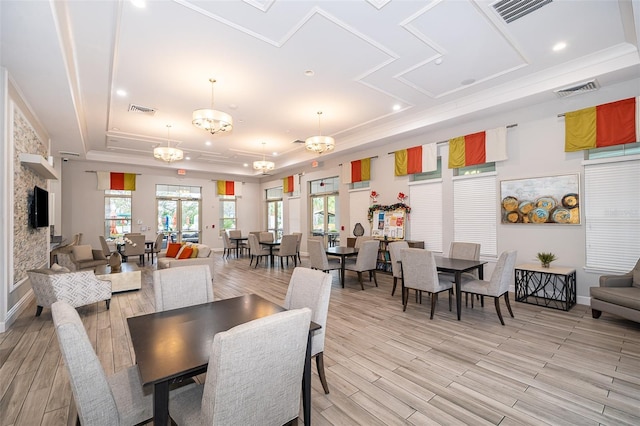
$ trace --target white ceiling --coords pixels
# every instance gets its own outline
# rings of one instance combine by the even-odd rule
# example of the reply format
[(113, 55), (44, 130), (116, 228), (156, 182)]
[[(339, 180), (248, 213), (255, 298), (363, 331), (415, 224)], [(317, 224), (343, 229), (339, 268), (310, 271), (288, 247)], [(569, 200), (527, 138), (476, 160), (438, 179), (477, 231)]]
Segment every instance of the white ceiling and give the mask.
[[(247, 0), (243, 1), (149, 1), (143, 9), (127, 1), (0, 1), (2, 64), (50, 135), (53, 156), (162, 167), (167, 165), (153, 158), (152, 149), (159, 144), (167, 144), (167, 124), (171, 124), (170, 140), (192, 158), (169, 167), (241, 175), (257, 174), (244, 164), (263, 158), (263, 141), (267, 157), (277, 151), (275, 174), (318, 158), (293, 142), (319, 133), (317, 111), (322, 111), (322, 133), (336, 138), (336, 153), (345, 153), (382, 140), (389, 141), (425, 127), (468, 119), (482, 111), (554, 99), (554, 90), (596, 78), (601, 87), (640, 77), (639, 37), (640, 0), (554, 1), (508, 24), (492, 8), (496, 2), (459, 0), (431, 1), (392, 0), (340, 1)], [(234, 132), (212, 136), (190, 124), (192, 110), (209, 107), (211, 100), (210, 78), (215, 76), (215, 108), (234, 116)], [(130, 104), (156, 109), (153, 115), (127, 111)], [(560, 52), (551, 51), (554, 43), (565, 41), (568, 47)], [(120, 88), (128, 93), (123, 98), (115, 93)]]

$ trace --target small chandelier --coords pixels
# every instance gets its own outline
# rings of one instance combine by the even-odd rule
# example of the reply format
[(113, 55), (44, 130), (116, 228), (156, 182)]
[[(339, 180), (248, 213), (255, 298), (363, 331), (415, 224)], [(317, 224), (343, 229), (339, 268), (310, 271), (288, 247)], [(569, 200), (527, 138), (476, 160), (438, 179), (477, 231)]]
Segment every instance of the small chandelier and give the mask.
[(229, 114), (219, 111), (213, 109), (214, 99), (214, 85), (217, 81), (212, 78), (208, 80), (211, 84), (211, 109), (199, 109), (194, 111), (192, 117), (192, 124), (196, 127), (207, 131), (212, 134), (221, 133), (226, 133), (231, 131), (233, 127), (233, 119)]
[(319, 129), (319, 136), (314, 136), (310, 137), (305, 140), (305, 146), (307, 150), (315, 152), (319, 154), (333, 150), (335, 146), (335, 141), (332, 137), (328, 136), (322, 136), (320, 119), (321, 121), (322, 110), (317, 112), (318, 117)]
[(170, 140), (169, 133), (171, 125), (167, 123), (167, 146), (158, 147), (154, 148), (154, 158), (162, 160), (168, 163), (181, 160), (183, 159), (183, 152), (181, 149), (172, 147), (170, 145)]
[(275, 166), (274, 162), (268, 161), (267, 162), (265, 157), (264, 150), (264, 145), (266, 145), (266, 142), (262, 142), (263, 148), (263, 159), (259, 161), (254, 161), (253, 163), (253, 167), (254, 169), (263, 173), (274, 170)]

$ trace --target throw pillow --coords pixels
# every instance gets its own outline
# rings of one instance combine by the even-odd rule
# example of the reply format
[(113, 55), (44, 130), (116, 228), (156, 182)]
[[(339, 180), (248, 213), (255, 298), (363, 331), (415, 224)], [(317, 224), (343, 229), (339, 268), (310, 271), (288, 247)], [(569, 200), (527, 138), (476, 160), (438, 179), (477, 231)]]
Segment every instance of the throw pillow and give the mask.
[(71, 271), (67, 268), (56, 263), (55, 263), (51, 265), (50, 269), (55, 272), (66, 273), (70, 272)]
[(188, 246), (184, 246), (180, 251), (177, 257), (175, 258), (180, 259), (186, 259), (190, 258), (193, 251), (193, 249), (192, 248)]
[(191, 246), (192, 250), (191, 258), (197, 258), (199, 250), (197, 246), (193, 245)]
[(199, 258), (204, 258), (208, 257), (211, 251), (210, 247), (209, 246), (200, 244), (198, 247), (199, 248), (198, 257)]
[(92, 246), (88, 245), (81, 245), (72, 247), (73, 258), (74, 256), (75, 261), (82, 261), (93, 260)]
[(175, 257), (182, 246), (180, 243), (169, 243), (167, 248), (166, 257)]

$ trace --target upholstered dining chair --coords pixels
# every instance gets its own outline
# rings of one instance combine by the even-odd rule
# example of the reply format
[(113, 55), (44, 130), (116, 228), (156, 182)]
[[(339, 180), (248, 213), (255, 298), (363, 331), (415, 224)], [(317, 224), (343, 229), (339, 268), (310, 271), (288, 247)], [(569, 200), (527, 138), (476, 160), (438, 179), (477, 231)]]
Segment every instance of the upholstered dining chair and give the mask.
[(328, 272), (332, 270), (338, 270), (341, 275), (341, 264), (339, 259), (333, 259), (329, 260), (326, 253), (322, 239), (316, 238), (309, 238), (307, 242), (307, 248), (309, 253), (310, 263), (310, 267), (324, 272)]
[(152, 265), (153, 264), (153, 260), (154, 254), (157, 255), (162, 249), (162, 245), (164, 238), (165, 237), (163, 233), (159, 233), (157, 236), (155, 241), (152, 247), (145, 248), (145, 252), (149, 258), (150, 255), (151, 261)]
[[(514, 277), (514, 272), (517, 255), (517, 251), (513, 250), (509, 251), (504, 251), (500, 256), (489, 281), (469, 278), (464, 276), (461, 286), (461, 292), (482, 296), (494, 297), (496, 312), (502, 325), (505, 325), (500, 308), (500, 297), (503, 296), (510, 315), (514, 317), (510, 304), (508, 293), (510, 285)], [(473, 306), (473, 297), (472, 299), (472, 308)]]
[(369, 240), (363, 242), (359, 249), (355, 263), (349, 263), (344, 266), (346, 270), (354, 271), (358, 273), (358, 277), (362, 290), (364, 290), (362, 272), (370, 272), (370, 282), (372, 275), (376, 286), (378, 286), (376, 274), (377, 259), (378, 255), (379, 243), (377, 240)]
[(259, 237), (259, 242), (274, 242), (274, 234), (271, 232), (260, 232)]
[(107, 377), (89, 339), (83, 324), (76, 310), (65, 301), (58, 301), (51, 306), (53, 322), (66, 368), (68, 372), (79, 420), (82, 425), (136, 425), (150, 420), (153, 416), (152, 393), (145, 394), (139, 375), (138, 368), (134, 366), (123, 369), (112, 375)]
[[(229, 238), (241, 238), (242, 236), (242, 231), (240, 230), (229, 230)], [(236, 241), (237, 246), (239, 250), (243, 251), (245, 250), (249, 251), (249, 247), (247, 243), (245, 242)]]
[(280, 243), (279, 250), (273, 253), (280, 258), (281, 267), (284, 267), (283, 259), (286, 258), (287, 260), (287, 266), (289, 262), (289, 258), (293, 258), (294, 262), (294, 266), (297, 266), (297, 236), (293, 235), (284, 235)]
[[(451, 258), (469, 260), (479, 260), (480, 256), (481, 245), (476, 243), (460, 242), (451, 242), (448, 258)], [(472, 272), (463, 273), (463, 276), (469, 279), (474, 279), (478, 278), (478, 273), (476, 269)], [(440, 276), (449, 278), (455, 282), (455, 278), (454, 274), (441, 272)]]
[[(284, 304), (284, 307), (289, 310), (307, 307), (312, 311), (311, 320), (323, 327), (315, 331), (312, 337), (312, 342), (311, 356), (315, 357), (317, 369), (325, 394), (329, 394), (329, 390), (324, 370), (324, 363), (323, 359), (324, 345), (326, 330), (326, 324), (331, 291), (332, 280), (331, 275), (323, 272), (306, 268), (299, 267), (294, 269), (293, 273), (290, 280)], [(318, 243), (322, 244), (319, 240)]]
[(226, 231), (222, 233), (223, 239), (223, 257), (229, 258), (228, 257), (231, 251), (235, 251), (237, 247), (237, 243), (230, 240), (230, 237)]
[(213, 286), (211, 272), (209, 266), (205, 265), (191, 265), (179, 267), (155, 270), (153, 273), (153, 284), (155, 299), (156, 312), (168, 310), (210, 302), (214, 301)]
[(409, 248), (409, 244), (405, 241), (396, 241), (388, 244), (388, 251), (389, 251), (392, 270), (393, 280), (393, 286), (391, 295), (393, 296), (395, 292), (397, 284), (397, 280), (402, 278), (402, 268), (399, 262), (401, 259), (401, 250)]
[(258, 237), (254, 234), (249, 234), (248, 238), (250, 250), (250, 267), (252, 264), (255, 257), (256, 263), (256, 269), (259, 263), (260, 259), (264, 257), (269, 258), (270, 254), (270, 250), (262, 246), (259, 242)]
[(357, 236), (356, 239), (354, 247), (358, 249), (361, 248), (362, 244), (366, 241), (374, 240), (372, 236)]
[(106, 240), (103, 235), (99, 235), (99, 238), (103, 254), (106, 258), (109, 258), (113, 252), (108, 245)]
[(301, 387), (307, 342), (312, 312), (308, 307), (286, 311), (251, 321), (215, 335), (213, 342), (204, 384), (190, 387), (180, 394), (170, 395), (169, 414), (177, 425), (282, 425), (296, 420), (300, 410)]
[(145, 236), (141, 234), (127, 234), (131, 236), (127, 237), (132, 243), (125, 243), (123, 247), (122, 255), (126, 262), (130, 256), (139, 256), (139, 262), (144, 266), (145, 252)]
[(449, 291), (449, 310), (451, 310), (453, 295), (453, 284), (451, 280), (445, 279), (439, 277), (435, 261), (434, 253), (427, 250), (415, 248), (407, 248), (401, 250), (402, 271), (402, 277), (404, 289), (403, 294), (403, 311), (406, 311), (408, 299), (408, 289), (413, 289), (431, 294), (431, 306), (430, 319), (433, 319), (438, 293), (445, 291)]
[(298, 261), (301, 262), (300, 252), (300, 248), (303, 235), (301, 232), (293, 232), (292, 235), (295, 235), (297, 238), (297, 245), (296, 249), (297, 253)]

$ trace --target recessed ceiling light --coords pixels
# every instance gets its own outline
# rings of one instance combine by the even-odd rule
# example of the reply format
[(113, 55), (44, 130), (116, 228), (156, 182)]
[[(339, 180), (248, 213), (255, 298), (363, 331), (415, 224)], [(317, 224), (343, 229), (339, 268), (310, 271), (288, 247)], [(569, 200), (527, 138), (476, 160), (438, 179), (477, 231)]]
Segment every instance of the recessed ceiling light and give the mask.
[(244, 163), (243, 166), (243, 167), (247, 167), (250, 165), (248, 163)]
[(476, 80), (472, 78), (468, 78), (470, 79), (466, 79), (461, 82), (461, 85), (470, 85), (474, 83), (475, 83)]
[(304, 73), (305, 76), (310, 77), (314, 76), (315, 74), (313, 70), (305, 70)]
[(191, 157), (188, 156), (184, 158), (187, 160), (191, 160)]
[(441, 65), (443, 61), (443, 59), (442, 58), (438, 58), (433, 62), (437, 65)]
[(272, 155), (274, 156), (277, 156), (278, 154), (278, 153), (274, 151), (273, 153), (272, 151)]
[(401, 108), (402, 107), (398, 104), (394, 104), (396, 105), (393, 105), (393, 110), (395, 111), (399, 111)]
[(123, 97), (127, 95), (127, 92), (126, 91), (122, 89), (118, 89), (116, 92), (117, 95)]
[(211, 141), (207, 141), (206, 140), (205, 145), (210, 146), (212, 144)]
[(559, 42), (555, 44), (552, 49), (557, 52), (558, 51), (560, 51), (566, 48), (567, 47), (567, 43), (565, 42)]
[(146, 0), (131, 0), (131, 4), (135, 6), (136, 7), (141, 8), (145, 8), (146, 6)]

